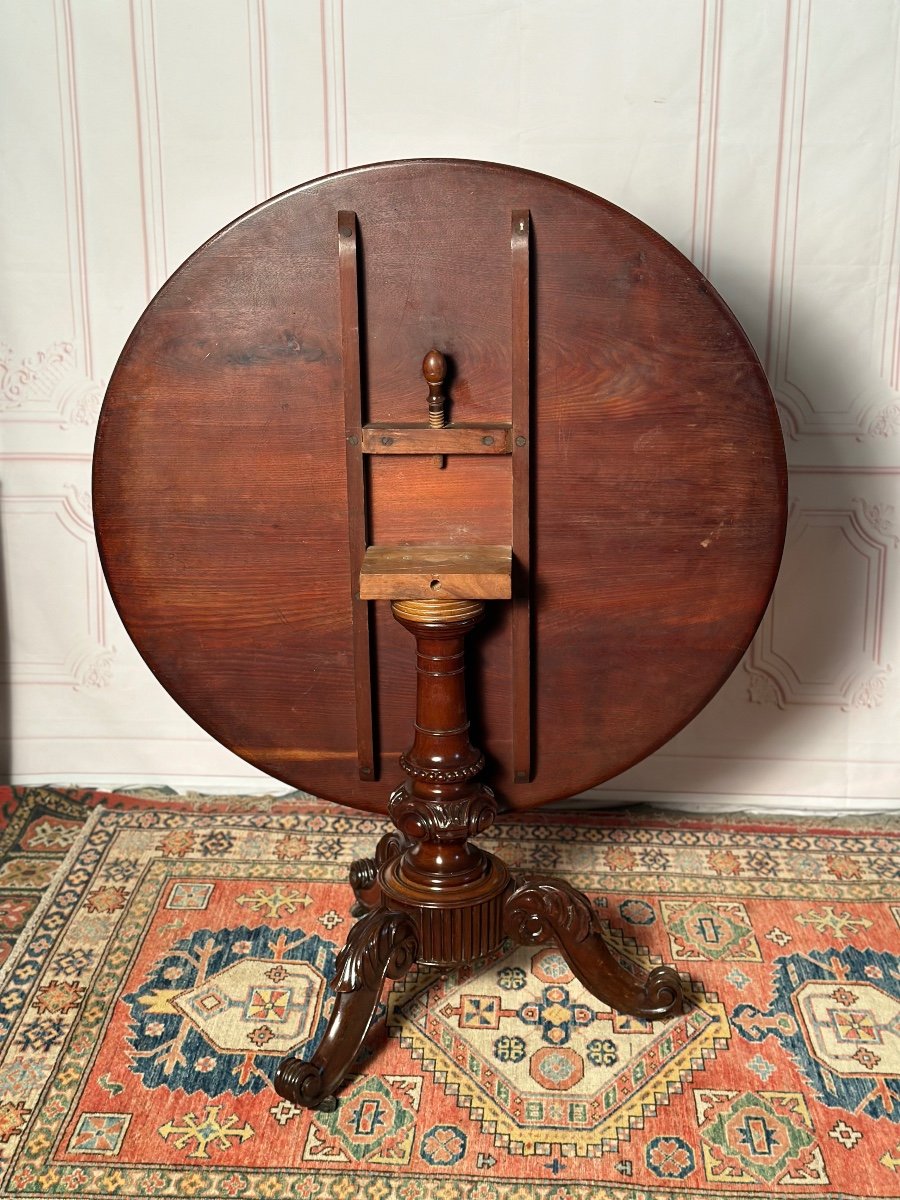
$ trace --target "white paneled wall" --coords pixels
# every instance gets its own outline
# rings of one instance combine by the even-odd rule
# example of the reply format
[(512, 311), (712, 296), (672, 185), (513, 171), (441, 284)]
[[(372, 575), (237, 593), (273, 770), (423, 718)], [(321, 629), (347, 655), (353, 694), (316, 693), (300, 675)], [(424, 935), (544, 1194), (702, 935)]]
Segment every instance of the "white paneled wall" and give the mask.
[(495, 159), (545, 171), (596, 191), (648, 221), (694, 259), (731, 304), (763, 358), (783, 415), (793, 484), (788, 545), (776, 596), (745, 661), (702, 715), (657, 754), (601, 790), (606, 797), (769, 807), (875, 808), (900, 806), (900, 230), (899, 5), (884, 0), (379, 0), (0, 0), (0, 438), (5, 682), (0, 733), (14, 779), (109, 785), (159, 781), (185, 787), (263, 789), (267, 779), (207, 738), (167, 697), (134, 651), (106, 595), (93, 544), (89, 497), (91, 447), (102, 394), (118, 351), (151, 295), (192, 250), (234, 215), (293, 184), (348, 165), (420, 154)]

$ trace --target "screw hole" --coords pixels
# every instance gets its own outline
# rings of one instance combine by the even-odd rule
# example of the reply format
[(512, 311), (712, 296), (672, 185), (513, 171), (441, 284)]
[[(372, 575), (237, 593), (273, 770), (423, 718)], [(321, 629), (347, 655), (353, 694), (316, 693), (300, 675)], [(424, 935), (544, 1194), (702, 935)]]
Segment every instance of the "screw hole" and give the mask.
[(437, 578), (435, 578), (430, 581), (430, 585), (429, 585), (432, 590), (438, 590), (441, 586), (441, 581)]

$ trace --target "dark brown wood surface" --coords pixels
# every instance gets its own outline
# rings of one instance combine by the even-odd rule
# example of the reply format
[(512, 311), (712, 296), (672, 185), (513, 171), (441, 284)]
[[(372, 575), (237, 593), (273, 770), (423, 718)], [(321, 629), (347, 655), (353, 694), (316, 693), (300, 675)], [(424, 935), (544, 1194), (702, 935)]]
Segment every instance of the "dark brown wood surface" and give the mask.
[[(490, 602), (484, 628), (471, 638), (473, 736), (488, 754), (485, 776), (506, 806), (524, 808), (574, 794), (621, 771), (659, 746), (699, 711), (735, 666), (763, 613), (780, 559), (785, 513), (785, 463), (774, 405), (758, 361), (733, 317), (700, 273), (664, 239), (612, 205), (559, 181), (508, 167), (469, 162), (416, 161), (361, 168), (306, 184), (246, 214), (200, 249), (161, 290), (141, 319), (120, 358), (102, 412), (95, 456), (95, 517), (104, 570), (126, 628), (163, 685), (208, 732), (267, 773), (342, 803), (381, 811), (403, 777), (397, 759), (409, 742), (416, 687), (410, 644), (385, 603), (372, 602), (372, 637), (378, 780), (360, 780), (356, 746), (343, 367), (337, 213), (357, 213), (363, 419), (394, 426), (426, 422), (422, 358), (433, 347), (448, 356), (448, 423), (502, 425), (512, 422), (511, 213), (530, 211), (533, 778), (513, 782), (510, 604)], [(509, 455), (448, 456), (441, 470), (430, 456), (369, 455), (369, 541), (375, 545), (510, 545), (513, 525)]]
[(510, 600), (511, 596), (511, 547), (462, 547), (457, 545), (446, 547), (417, 546), (389, 547), (368, 547), (359, 574), (361, 598), (372, 600), (446, 598)]
[(498, 809), (494, 793), (480, 780), (485, 755), (469, 741), (465, 641), (484, 617), (481, 601), (429, 598), (392, 601), (393, 616), (416, 638), (416, 705), (413, 742), (399, 762), (407, 779), (391, 796), (388, 811), (396, 830), (381, 837), (373, 859), (355, 860), (349, 876), (356, 899), (353, 915), (361, 915), (337, 960), (333, 986), (337, 994), (330, 1020), (313, 1055), (305, 1061), (291, 1055), (281, 1061), (273, 1080), (276, 1092), (293, 1103), (315, 1108), (337, 1089), (351, 1067), (373, 1016), (386, 978), (400, 979), (414, 965), (445, 970), (496, 954), (506, 937), (525, 945), (552, 943), (588, 991), (615, 1010), (648, 1019), (671, 1017), (683, 1009), (683, 986), (676, 969), (659, 965), (647, 975), (624, 966), (607, 946), (599, 930), (592, 901), (565, 882), (541, 876), (514, 879), (504, 861), (469, 841), (492, 826)]

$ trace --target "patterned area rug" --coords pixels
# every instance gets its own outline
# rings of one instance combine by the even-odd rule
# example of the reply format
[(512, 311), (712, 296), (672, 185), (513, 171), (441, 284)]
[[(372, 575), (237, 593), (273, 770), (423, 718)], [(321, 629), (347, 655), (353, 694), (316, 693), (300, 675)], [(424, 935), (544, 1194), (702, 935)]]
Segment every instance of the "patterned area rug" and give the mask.
[(0, 788), (0, 965), (6, 960), (14, 944), (84, 823), (89, 805), (104, 794), (94, 791), (48, 788)]
[(348, 864), (373, 850), (383, 822), (297, 796), (274, 802), (87, 795), (35, 789), (0, 794), (10, 834), (0, 884), (9, 865), (45, 853), (45, 874), (31, 876), (28, 914), (0, 977), (0, 1196), (241, 1197), (366, 1200), (671, 1200), (698, 1197), (897, 1197), (900, 1193), (900, 827), (894, 818), (840, 822), (693, 818), (638, 812), (517, 818), (481, 841), (520, 868), (559, 874), (590, 894), (613, 952), (632, 964), (676, 963), (689, 984), (683, 1015), (656, 1025), (614, 1014), (584, 991), (553, 948), (504, 948), (490, 960), (441, 977), (422, 971), (391, 987), (358, 1068), (331, 1111), (304, 1112), (275, 1096), (269, 1083), (280, 1056), (315, 1040), (330, 1011), (326, 982), (349, 925)]

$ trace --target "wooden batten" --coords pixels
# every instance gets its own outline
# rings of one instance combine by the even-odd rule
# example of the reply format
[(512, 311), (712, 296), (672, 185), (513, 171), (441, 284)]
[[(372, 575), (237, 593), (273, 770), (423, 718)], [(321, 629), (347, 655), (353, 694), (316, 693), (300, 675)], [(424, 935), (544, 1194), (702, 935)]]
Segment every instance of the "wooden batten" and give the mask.
[(370, 546), (366, 551), (360, 570), (360, 597), (365, 600), (386, 599), (392, 600), (457, 598), (478, 600), (487, 599), (509, 599), (512, 593), (511, 578), (512, 551), (510, 546), (449, 547), (443, 546)]

